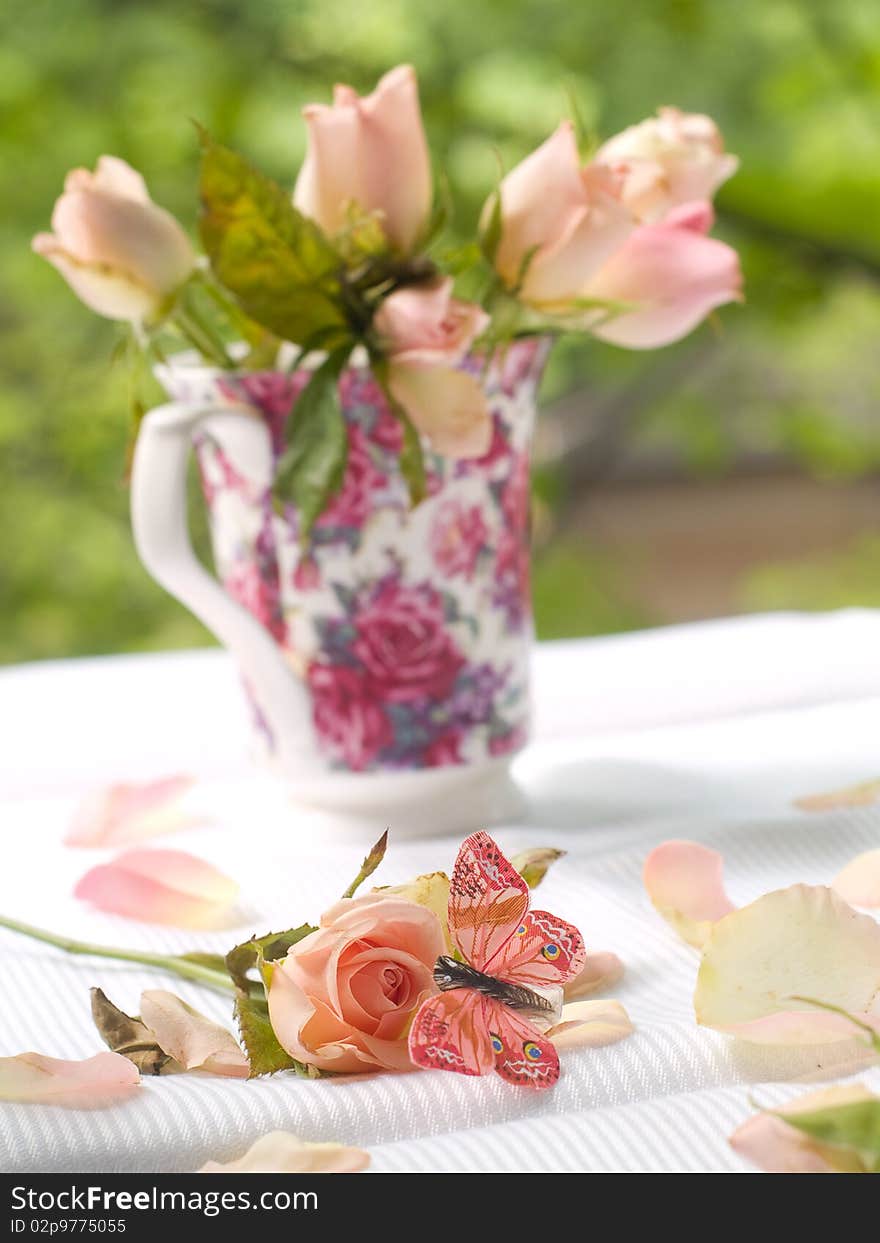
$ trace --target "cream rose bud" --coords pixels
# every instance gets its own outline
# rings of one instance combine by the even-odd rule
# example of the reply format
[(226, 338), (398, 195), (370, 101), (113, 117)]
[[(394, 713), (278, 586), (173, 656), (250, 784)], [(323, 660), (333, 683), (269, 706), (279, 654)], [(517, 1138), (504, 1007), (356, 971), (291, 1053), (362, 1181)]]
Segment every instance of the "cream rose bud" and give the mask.
[(146, 323), (157, 316), (170, 295), (190, 277), (195, 265), (195, 253), (184, 231), (172, 215), (151, 201), (144, 179), (122, 159), (102, 155), (93, 174), (84, 168), (71, 171), (66, 178), (64, 192), (56, 203), (52, 217), (53, 233), (37, 234), (32, 248), (56, 267), (80, 299), (95, 312), (112, 319)]
[(725, 152), (722, 136), (714, 121), (706, 115), (681, 112), (678, 108), (666, 107), (659, 110), (658, 115), (626, 129), (602, 145), (596, 154), (595, 163), (617, 172), (623, 178), (621, 194), (624, 203), (642, 221), (655, 221), (663, 218), (672, 208), (690, 201), (711, 199), (717, 188), (737, 170), (738, 158)]
[(406, 1039), (411, 1017), (423, 1000), (434, 991), (433, 966), (446, 947), (440, 921), (430, 909), (399, 897), (386, 897), (380, 892), (338, 902), (322, 916), (320, 928), (293, 946), (286, 959), (273, 966), (268, 999), (270, 1019), (277, 1040), (293, 1058), (326, 1071), (351, 1072), (381, 1069), (406, 1070), (411, 1068)]
[(331, 238), (346, 226), (349, 205), (355, 203), (364, 211), (378, 214), (390, 245), (401, 252), (411, 252), (425, 230), (432, 206), (432, 182), (429, 153), (422, 123), (415, 72), (411, 66), (398, 66), (382, 78), (373, 93), (362, 98), (349, 86), (336, 85), (333, 105), (310, 105), (303, 111), (308, 127), (308, 152), (295, 186), (294, 204), (302, 213), (315, 220)]
[(389, 363), (389, 387), (394, 398), (406, 410), (415, 427), (430, 440), (435, 451), (453, 457), (480, 457), (488, 450), (493, 426), (484, 392), (475, 377), (458, 368), (475, 341), (489, 324), (489, 317), (478, 305), (452, 298), (452, 279), (446, 278), (428, 285), (407, 287), (394, 292), (384, 301), (374, 319), (374, 330)]
[[(618, 200), (616, 178), (606, 168), (581, 167), (573, 124), (564, 121), (551, 137), (506, 176), (500, 184), (501, 235), (493, 261), (506, 286), (517, 289), (520, 300), (538, 307), (559, 308), (580, 297), (586, 284), (629, 236), (635, 223), (629, 210)], [(484, 210), (484, 223), (492, 209), (491, 199)]]

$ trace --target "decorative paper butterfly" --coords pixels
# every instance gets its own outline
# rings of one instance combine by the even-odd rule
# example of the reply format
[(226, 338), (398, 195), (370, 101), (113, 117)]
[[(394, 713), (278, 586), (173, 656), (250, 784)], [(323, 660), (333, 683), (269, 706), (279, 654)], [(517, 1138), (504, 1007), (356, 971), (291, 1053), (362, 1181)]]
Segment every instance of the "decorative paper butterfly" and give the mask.
[(509, 1082), (538, 1089), (552, 1087), (559, 1078), (558, 1052), (536, 1024), (550, 1025), (555, 1008), (553, 994), (561, 1001), (561, 985), (582, 970), (585, 959), (584, 943), (577, 928), (544, 911), (529, 911), (529, 888), (487, 833), (477, 832), (465, 840), (459, 852), (451, 880), (448, 916), (451, 937), (464, 962), (442, 955), (437, 961), (433, 974), (440, 993), (427, 999), (417, 1012), (409, 1038), (410, 1057), (417, 1066), (480, 1076), (494, 1069)]

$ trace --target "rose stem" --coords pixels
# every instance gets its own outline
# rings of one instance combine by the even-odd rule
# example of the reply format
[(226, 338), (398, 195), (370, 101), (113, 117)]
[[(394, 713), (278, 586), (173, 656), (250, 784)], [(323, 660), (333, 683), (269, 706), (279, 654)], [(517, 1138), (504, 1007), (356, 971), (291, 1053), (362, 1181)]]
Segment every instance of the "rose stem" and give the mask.
[(206, 965), (176, 956), (167, 956), (141, 951), (102, 946), (59, 936), (0, 914), (0, 926), (28, 937), (54, 946), (70, 954), (91, 956), (137, 963), (165, 970), (185, 979), (229, 993), (235, 993), (235, 986), (229, 976)]

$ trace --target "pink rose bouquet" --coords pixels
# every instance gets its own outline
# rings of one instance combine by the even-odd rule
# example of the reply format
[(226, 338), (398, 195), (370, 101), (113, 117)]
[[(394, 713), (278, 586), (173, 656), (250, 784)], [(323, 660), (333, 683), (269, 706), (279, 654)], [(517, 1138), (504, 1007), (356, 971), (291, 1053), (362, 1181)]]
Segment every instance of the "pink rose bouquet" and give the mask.
[[(607, 140), (585, 163), (573, 124), (565, 119), (535, 152), (505, 174), (483, 210), (478, 241), (451, 265), (445, 265), (435, 244), (444, 214), (435, 209), (431, 165), (413, 68), (403, 65), (386, 74), (368, 96), (337, 84), (331, 102), (304, 109), (309, 144), (292, 193), (202, 132), (200, 259), (177, 220), (151, 199), (142, 176), (119, 158), (102, 156), (94, 173), (79, 168), (69, 174), (52, 216), (53, 233), (39, 233), (33, 244), (92, 310), (128, 324), (136, 347), (159, 359), (176, 340), (186, 342), (214, 366), (237, 371), (241, 388), (276, 368), (279, 416), (274, 491), (279, 501), (296, 504), (303, 536), (314, 522), (337, 526), (371, 511), (382, 481), (363, 431), (346, 428), (338, 396), (354, 349), (365, 355), (389, 417), (382, 450), (397, 457), (414, 501), (429, 487), (422, 454), (484, 459), (493, 451), (495, 430), (480, 376), (487, 361), (517, 337), (579, 331), (628, 349), (654, 348), (679, 340), (716, 308), (741, 297), (741, 275), (735, 251), (708, 235), (713, 222), (712, 195), (738, 166), (710, 117), (667, 108)], [(466, 576), (477, 532), (459, 526), (461, 564)], [(458, 278), (483, 291), (480, 303), (456, 295)]]

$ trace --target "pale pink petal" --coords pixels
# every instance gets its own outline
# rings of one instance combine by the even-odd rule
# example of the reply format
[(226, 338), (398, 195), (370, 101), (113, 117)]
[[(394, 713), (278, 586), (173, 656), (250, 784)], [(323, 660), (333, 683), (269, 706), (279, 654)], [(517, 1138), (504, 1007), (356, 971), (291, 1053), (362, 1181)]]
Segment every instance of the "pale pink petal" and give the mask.
[(205, 1174), (217, 1173), (280, 1174), (351, 1173), (363, 1170), (370, 1162), (369, 1154), (361, 1149), (334, 1143), (309, 1143), (285, 1131), (275, 1131), (262, 1136), (240, 1157), (229, 1162), (208, 1161), (198, 1172)]
[(634, 1028), (625, 1009), (619, 1002), (612, 1000), (597, 1000), (570, 1003), (563, 1007), (561, 1021), (546, 1033), (557, 1048), (598, 1047), (614, 1043), (631, 1034)]
[(249, 1063), (232, 1033), (201, 1014), (174, 994), (164, 990), (147, 990), (141, 996), (140, 1018), (151, 1029), (160, 1048), (186, 1069), (200, 1069), (222, 1076), (248, 1078)]
[(443, 366), (427, 367), (399, 364), (392, 360), (390, 371), (390, 386), (395, 399), (404, 407), (417, 430), (428, 438), (435, 452), (454, 458), (468, 458), (484, 456), (491, 444), (492, 422), (485, 394), (477, 379), (470, 374)]
[(695, 231), (696, 215), (691, 211), (685, 216), (655, 225), (644, 225), (636, 229), (595, 276), (583, 293), (587, 297), (633, 307), (597, 320), (592, 327), (594, 335), (608, 342), (632, 349), (656, 348), (677, 341), (694, 329), (713, 309), (732, 301), (742, 300), (742, 276), (736, 251), (725, 244)]
[(0, 1058), (0, 1100), (5, 1101), (49, 1104), (78, 1109), (100, 1108), (126, 1098), (139, 1086), (140, 1076), (132, 1062), (117, 1053), (105, 1052), (80, 1061), (59, 1059), (33, 1052), (28, 1052), (12, 1057)]
[(777, 1107), (774, 1113), (762, 1113), (750, 1119), (736, 1130), (730, 1138), (730, 1144), (738, 1154), (765, 1171), (772, 1173), (822, 1173), (861, 1172), (864, 1166), (857, 1155), (820, 1143), (805, 1133), (787, 1125), (777, 1114), (791, 1115), (853, 1104), (877, 1098), (863, 1084), (837, 1086), (810, 1093)]
[(781, 1044), (807, 1044), (851, 1040), (860, 1033), (844, 1015), (823, 1011), (798, 998), (811, 998), (839, 1009), (880, 1030), (880, 925), (872, 917), (856, 912), (829, 888), (797, 885), (767, 894), (751, 904), (726, 916), (714, 926), (704, 948), (694, 999), (697, 1022), (756, 1043)]
[(564, 996), (567, 1001), (574, 1001), (600, 990), (609, 988), (620, 980), (624, 972), (624, 964), (616, 954), (605, 951), (588, 954), (583, 968), (580, 973), (564, 985)]
[(870, 908), (880, 907), (880, 848), (860, 854), (844, 867), (832, 883), (832, 888), (846, 901), (852, 905)]
[(824, 812), (851, 807), (872, 806), (880, 799), (880, 778), (829, 792), (800, 797), (794, 800), (794, 805), (802, 810), (812, 812)]
[(187, 853), (168, 850), (133, 850), (120, 855), (110, 863), (97, 866), (85, 874), (76, 886), (75, 896), (107, 912), (145, 921), (182, 927), (205, 928), (219, 925), (238, 895), (238, 885), (211, 865)]
[(94, 792), (78, 808), (64, 842), (69, 846), (107, 847), (126, 844), (146, 838), (176, 831), (193, 823), (180, 807), (180, 799), (194, 786), (195, 778), (185, 775), (177, 775), (143, 783), (118, 783)]
[(686, 942), (699, 948), (704, 944), (715, 922), (735, 909), (723, 889), (723, 858), (719, 853), (698, 843), (684, 840), (670, 840), (655, 848), (646, 859), (643, 872), (644, 885), (652, 904)]

